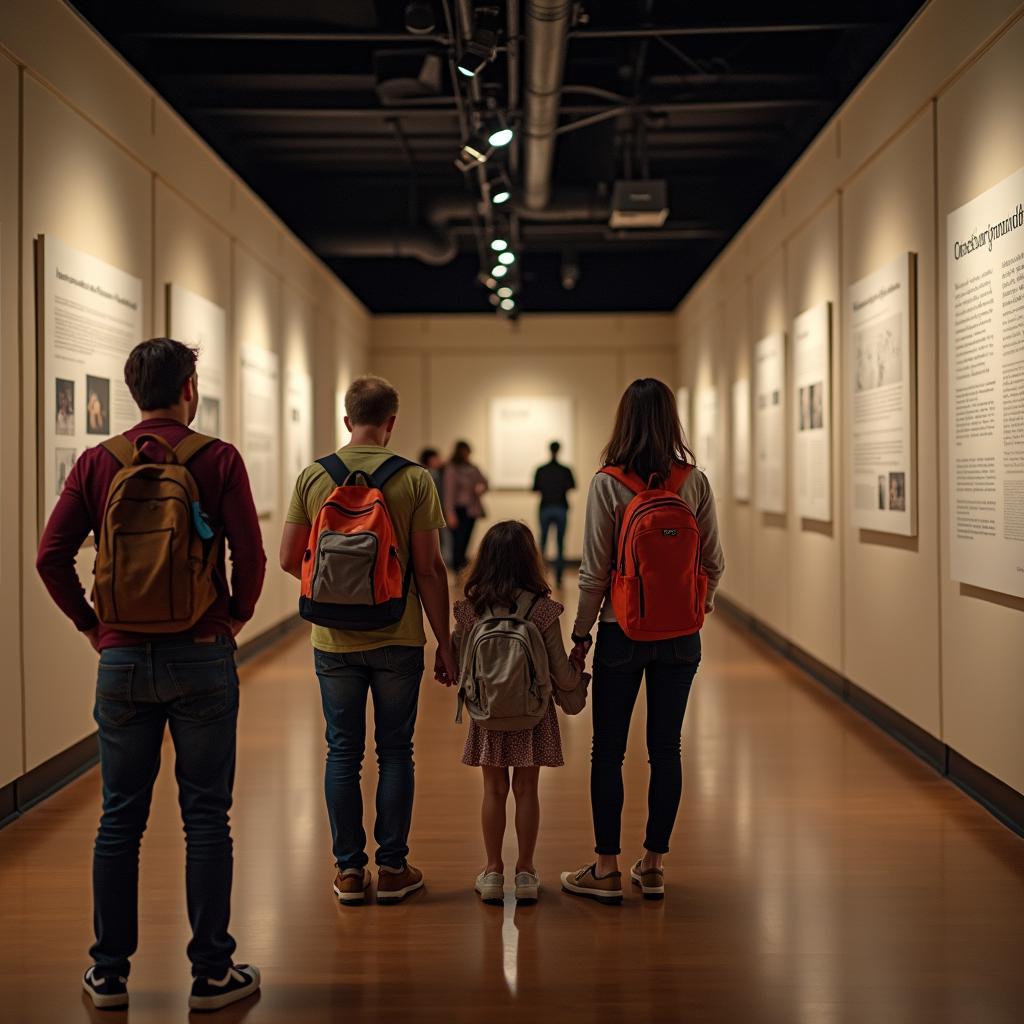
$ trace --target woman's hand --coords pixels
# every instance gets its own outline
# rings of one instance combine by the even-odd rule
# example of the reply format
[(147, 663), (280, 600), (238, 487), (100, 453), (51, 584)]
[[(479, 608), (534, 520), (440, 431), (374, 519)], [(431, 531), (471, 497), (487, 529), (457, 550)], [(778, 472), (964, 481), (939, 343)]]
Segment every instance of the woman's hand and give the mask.
[(446, 518), (447, 523), (450, 529), (456, 529), (458, 526), (458, 517), (453, 514), (449, 514)]
[(592, 640), (589, 635), (583, 640), (578, 642), (574, 636), (574, 645), (569, 655), (570, 662), (582, 672), (586, 664), (586, 658), (592, 644)]

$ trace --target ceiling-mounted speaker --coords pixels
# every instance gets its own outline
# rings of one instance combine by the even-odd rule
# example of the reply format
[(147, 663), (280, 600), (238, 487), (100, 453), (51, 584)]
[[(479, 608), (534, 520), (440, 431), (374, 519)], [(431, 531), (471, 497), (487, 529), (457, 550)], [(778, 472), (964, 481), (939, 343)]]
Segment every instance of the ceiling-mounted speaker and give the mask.
[(667, 183), (664, 179), (653, 180), (621, 180), (614, 182), (609, 223), (610, 228), (655, 228), (663, 226), (668, 216)]

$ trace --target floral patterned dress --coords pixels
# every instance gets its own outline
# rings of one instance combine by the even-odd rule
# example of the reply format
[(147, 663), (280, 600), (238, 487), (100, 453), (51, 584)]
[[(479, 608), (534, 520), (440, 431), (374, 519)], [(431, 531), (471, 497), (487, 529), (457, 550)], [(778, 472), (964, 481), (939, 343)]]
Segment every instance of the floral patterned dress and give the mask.
[[(558, 767), (564, 765), (555, 703), (552, 699), (542, 720), (534, 728), (514, 731), (487, 730), (471, 719), (461, 763), (472, 766), (503, 767)], [(533, 609), (530, 618), (539, 628), (550, 648), (554, 640), (550, 633), (554, 631), (562, 658), (568, 666), (568, 660), (564, 650), (558, 620), (565, 607), (549, 598), (542, 598)], [(458, 601), (454, 608), (457, 632), (464, 636), (479, 619), (467, 601)], [(562, 674), (561, 663), (556, 667), (552, 662), (552, 673)], [(564, 671), (572, 673), (572, 668), (567, 667)], [(554, 677), (551, 684), (556, 685)]]

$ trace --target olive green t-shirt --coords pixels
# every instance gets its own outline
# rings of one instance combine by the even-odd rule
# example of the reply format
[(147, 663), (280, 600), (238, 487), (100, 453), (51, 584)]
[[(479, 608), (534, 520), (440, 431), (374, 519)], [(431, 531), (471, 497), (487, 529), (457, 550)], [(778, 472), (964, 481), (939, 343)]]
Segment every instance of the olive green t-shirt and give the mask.
[[(383, 492), (396, 533), (400, 563), (404, 574), (411, 558), (411, 533), (416, 531), (441, 529), (446, 525), (435, 485), (428, 472), (419, 466), (409, 466), (400, 471), (385, 484)], [(316, 649), (332, 653), (347, 653), (370, 650), (388, 646), (423, 646), (425, 642), (422, 607), (413, 576), (404, 617), (392, 627), (373, 631), (346, 631), (313, 625), (311, 642)], [(286, 518), (287, 523), (310, 526), (336, 484), (319, 464), (315, 463), (302, 471), (297, 480)], [(394, 453), (384, 447), (361, 445), (344, 447), (337, 453), (350, 471), (361, 470), (372, 473)]]

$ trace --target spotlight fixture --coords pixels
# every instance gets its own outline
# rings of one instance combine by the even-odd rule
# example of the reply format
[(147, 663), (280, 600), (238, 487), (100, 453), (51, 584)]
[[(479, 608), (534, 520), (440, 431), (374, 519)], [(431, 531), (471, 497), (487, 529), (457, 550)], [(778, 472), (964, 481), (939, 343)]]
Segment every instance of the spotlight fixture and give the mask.
[(489, 179), (489, 191), (492, 204), (497, 205), (501, 205), (507, 203), (511, 197), (512, 190), (511, 186), (511, 182), (507, 173), (503, 170), (500, 170)]
[(483, 282), (485, 286), (489, 289), (493, 290), (497, 286), (498, 282), (494, 277), (488, 276)]
[(469, 171), (486, 162), (490, 155), (492, 148), (484, 137), (478, 134), (473, 134), (463, 142), (458, 156), (454, 163), (460, 171)]
[(496, 56), (500, 18), (498, 6), (482, 6), (476, 8), (470, 37), (465, 44), (457, 59), (457, 67), (460, 73), (467, 77), (476, 77)]
[(514, 136), (514, 130), (509, 127), (506, 119), (500, 111), (494, 111), (485, 118), (485, 131), (487, 140), (491, 146), (498, 148), (506, 146), (511, 142)]
[(501, 251), (498, 257), (499, 263), (507, 266), (513, 264), (516, 258), (514, 254), (510, 251)]
[(508, 297), (500, 300), (500, 309), (507, 311), (512, 311), (515, 307), (515, 303), (514, 298)]
[(428, 0), (412, 0), (405, 6), (405, 26), (407, 31), (415, 35), (426, 35), (435, 31), (435, 18), (433, 6)]
[(508, 267), (502, 264), (498, 264), (491, 268), (491, 276), (499, 279), (505, 276), (508, 272)]
[(489, 301), (492, 306), (498, 306), (501, 301), (497, 295), (492, 292), (489, 296)]
[(508, 286), (502, 286), (497, 289), (497, 297), (504, 299), (511, 298), (513, 294), (513, 289)]
[(490, 244), (492, 250), (496, 252), (504, 252), (508, 247), (508, 242), (502, 238), (494, 238)]

